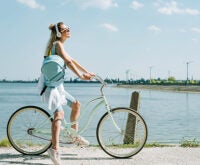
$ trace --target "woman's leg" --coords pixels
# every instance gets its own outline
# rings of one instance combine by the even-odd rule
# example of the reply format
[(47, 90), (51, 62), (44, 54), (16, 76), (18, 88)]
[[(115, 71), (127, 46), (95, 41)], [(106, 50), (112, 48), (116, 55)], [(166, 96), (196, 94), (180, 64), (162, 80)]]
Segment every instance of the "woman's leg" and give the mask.
[(64, 117), (64, 111), (56, 111), (54, 114), (54, 119), (52, 123), (52, 149), (57, 150), (59, 149), (59, 137), (61, 125), (61, 123)]
[[(68, 106), (70, 106), (72, 110), (71, 112), (70, 119), (71, 122), (77, 121), (80, 115), (80, 102), (78, 101), (71, 95), (67, 92), (66, 93), (66, 97)], [(73, 141), (78, 145), (89, 145), (89, 141), (88, 141), (79, 135), (75, 137), (72, 138), (74, 138)], [(74, 129), (78, 132), (78, 121), (77, 123), (72, 125), (71, 127)]]
[[(76, 100), (77, 101), (75, 101), (71, 103), (71, 107), (72, 109), (70, 118), (71, 122), (78, 120), (78, 119), (80, 115), (80, 102)], [(78, 145), (87, 146), (89, 145), (89, 141), (88, 141), (84, 138), (82, 136), (78, 135), (79, 136), (74, 137), (73, 142), (74, 140), (74, 143)], [(76, 124), (72, 125), (72, 129), (73, 127), (78, 133), (78, 121)]]
[[(80, 102), (76, 100), (76, 101), (71, 104), (71, 110), (72, 108), (70, 119), (71, 122), (75, 121), (79, 118), (80, 114)], [(73, 125), (72, 124), (72, 128), (74, 128), (77, 132), (78, 130), (78, 123), (77, 123)]]

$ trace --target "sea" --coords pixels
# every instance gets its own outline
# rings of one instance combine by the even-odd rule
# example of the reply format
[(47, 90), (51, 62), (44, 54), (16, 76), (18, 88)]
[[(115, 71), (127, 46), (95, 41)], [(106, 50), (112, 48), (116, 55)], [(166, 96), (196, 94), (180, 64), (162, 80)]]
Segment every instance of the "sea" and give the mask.
[[(153, 142), (172, 144), (179, 144), (183, 140), (200, 140), (200, 93), (181, 92), (163, 91), (157, 91), (141, 89), (127, 88), (120, 88), (116, 87), (116, 84), (109, 84), (103, 89), (112, 108), (119, 107), (130, 107), (131, 96), (134, 91), (139, 92), (140, 98), (139, 112), (145, 120), (148, 128), (148, 136), (147, 143), (155, 143)], [(10, 117), (15, 111), (21, 107), (29, 105), (33, 105), (41, 107), (50, 113), (45, 103), (42, 103), (37, 86), (37, 83), (0, 83), (0, 140), (7, 137), (6, 130), (8, 121)], [(65, 89), (81, 102), (81, 108), (88, 102), (87, 101), (100, 95), (100, 84), (94, 83), (65, 83)], [(87, 136), (89, 141), (96, 143), (96, 127), (100, 118), (106, 111), (98, 111), (94, 116), (86, 131), (84, 132), (84, 136)], [(71, 109), (66, 106), (65, 108), (65, 118), (69, 119)], [(79, 126), (82, 126), (80, 121)]]

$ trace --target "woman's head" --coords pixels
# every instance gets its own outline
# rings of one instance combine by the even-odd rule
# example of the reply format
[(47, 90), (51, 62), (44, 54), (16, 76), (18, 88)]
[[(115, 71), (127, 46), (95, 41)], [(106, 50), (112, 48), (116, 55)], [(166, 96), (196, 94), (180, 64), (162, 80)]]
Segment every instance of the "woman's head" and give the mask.
[(64, 24), (63, 22), (60, 22), (56, 24), (50, 24), (49, 26), (49, 30), (51, 30), (51, 32), (50, 39), (49, 39), (45, 53), (45, 56), (48, 56), (50, 51), (51, 51), (52, 45), (53, 47), (53, 42), (57, 41), (59, 40), (64, 42), (66, 39), (70, 37), (70, 31), (69, 27)]
[(51, 33), (55, 40), (65, 39), (70, 37), (70, 31), (69, 27), (64, 24), (63, 22), (60, 22), (56, 24), (51, 24), (49, 27), (49, 28), (51, 31)]

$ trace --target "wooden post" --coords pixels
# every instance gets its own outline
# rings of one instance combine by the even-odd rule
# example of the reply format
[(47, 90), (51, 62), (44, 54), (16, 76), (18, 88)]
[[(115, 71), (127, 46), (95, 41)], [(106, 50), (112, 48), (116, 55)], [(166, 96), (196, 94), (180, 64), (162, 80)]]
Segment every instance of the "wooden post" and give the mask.
[[(125, 133), (127, 136), (124, 137), (124, 144), (134, 143), (134, 139), (133, 138), (134, 138), (135, 134), (135, 129), (136, 121), (135, 117), (134, 117), (131, 115), (129, 115), (127, 121)], [(139, 109), (139, 92), (136, 92), (136, 91), (132, 93), (131, 101), (130, 104), (130, 108), (135, 110), (138, 111)], [(131, 139), (128, 137), (134, 137)]]

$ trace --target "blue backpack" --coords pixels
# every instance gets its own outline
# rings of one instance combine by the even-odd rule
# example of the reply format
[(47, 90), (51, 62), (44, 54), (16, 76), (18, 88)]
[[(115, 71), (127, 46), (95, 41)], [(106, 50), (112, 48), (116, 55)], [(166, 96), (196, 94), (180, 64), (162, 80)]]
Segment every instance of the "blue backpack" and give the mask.
[(64, 60), (58, 55), (53, 54), (55, 55), (50, 55), (44, 58), (41, 69), (41, 71), (44, 77), (44, 87), (41, 92), (40, 95), (42, 95), (48, 86), (49, 87), (55, 87), (59, 85), (64, 82), (65, 78), (65, 72), (66, 66)]

